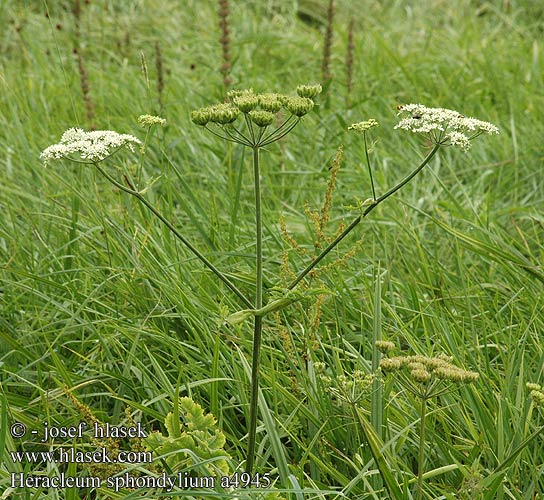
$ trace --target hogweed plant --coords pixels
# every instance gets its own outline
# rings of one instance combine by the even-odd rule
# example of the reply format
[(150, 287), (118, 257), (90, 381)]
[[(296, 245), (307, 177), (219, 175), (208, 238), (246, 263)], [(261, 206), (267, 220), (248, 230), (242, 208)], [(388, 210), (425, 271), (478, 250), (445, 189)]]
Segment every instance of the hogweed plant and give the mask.
[[(383, 372), (395, 376), (395, 380), (407, 391), (419, 400), (419, 438), (417, 468), (417, 500), (421, 500), (423, 496), (423, 477), (425, 450), (425, 436), (427, 416), (427, 405), (430, 400), (453, 391), (456, 384), (465, 384), (475, 382), (479, 376), (477, 372), (468, 371), (458, 367), (452, 363), (453, 358), (442, 354), (432, 357), (417, 355), (407, 355), (383, 358), (380, 363), (380, 367)], [(395, 347), (393, 343), (381, 340), (377, 346), (383, 352), (387, 353)]]
[(355, 405), (359, 405), (361, 401), (369, 395), (372, 389), (372, 383), (375, 377), (372, 375), (367, 374), (360, 370), (355, 370), (348, 375), (342, 374), (332, 377), (326, 373), (326, 367), (324, 363), (320, 362), (315, 362), (314, 368), (320, 379), (324, 387), (331, 395), (333, 401), (341, 405), (346, 404), (350, 406)]
[[(203, 127), (214, 135), (252, 149), (255, 203), (256, 281), (255, 305), (253, 310), (247, 310), (228, 318), (231, 323), (242, 321), (251, 315), (254, 317), (254, 330), (252, 356), (248, 445), (246, 469), (251, 474), (253, 467), (256, 442), (257, 415), (259, 384), (259, 367), (263, 316), (287, 305), (292, 300), (287, 297), (282, 297), (264, 307), (263, 296), (263, 261), (261, 191), (260, 182), (260, 150), (284, 137), (298, 125), (303, 117), (314, 108), (314, 99), (321, 91), (321, 85), (300, 85), (297, 89), (298, 96), (288, 96), (275, 93), (256, 94), (252, 90), (228, 91), (229, 102), (209, 106), (192, 112), (191, 119), (195, 124)], [(277, 119), (282, 108), (290, 114), (278, 124)]]
[[(299, 85), (296, 96), (271, 93), (258, 94), (251, 90), (229, 91), (229, 101), (198, 109), (191, 113), (192, 122), (220, 138), (251, 149), (254, 178), (255, 212), (255, 297), (251, 300), (161, 213), (144, 195), (152, 183), (142, 186), (141, 180), (144, 158), (153, 127), (166, 124), (162, 118), (144, 115), (138, 121), (147, 131), (144, 142), (131, 135), (108, 131), (86, 131), (73, 127), (62, 135), (60, 142), (45, 149), (40, 156), (45, 164), (64, 158), (78, 163), (92, 166), (117, 188), (136, 198), (156, 217), (214, 274), (235, 294), (246, 309), (231, 314), (226, 320), (234, 325), (252, 318), (254, 332), (252, 341), (251, 380), (246, 471), (252, 472), (255, 458), (257, 417), (259, 386), (259, 365), (263, 318), (272, 312), (276, 312), (305, 297), (322, 294), (322, 290), (300, 292), (297, 287), (332, 250), (376, 207), (403, 187), (426, 166), (441, 147), (456, 146), (467, 152), (473, 139), (484, 133), (495, 134), (499, 130), (492, 124), (464, 116), (454, 111), (413, 104), (399, 107), (401, 119), (395, 128), (423, 135), (433, 146), (425, 158), (403, 179), (379, 197), (376, 192), (369, 155), (368, 134), (379, 124), (373, 119), (353, 124), (349, 129), (362, 135), (372, 192), (372, 196), (359, 204), (359, 214), (323, 248), (319, 245), (307, 266), (298, 272), (287, 285), (275, 287), (275, 294), (264, 298), (263, 281), (263, 263), (260, 154), (261, 150), (288, 135), (315, 106), (315, 99), (321, 91), (321, 85)], [(102, 165), (119, 150), (125, 148), (135, 151), (138, 146), (142, 155), (136, 171), (121, 166), (122, 175), (117, 171), (108, 169)]]

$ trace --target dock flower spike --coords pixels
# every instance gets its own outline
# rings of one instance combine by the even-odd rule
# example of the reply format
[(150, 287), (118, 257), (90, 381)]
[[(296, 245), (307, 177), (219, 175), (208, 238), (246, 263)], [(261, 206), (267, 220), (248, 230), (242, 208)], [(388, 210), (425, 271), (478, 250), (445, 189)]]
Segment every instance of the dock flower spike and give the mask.
[[(134, 145), (140, 145), (141, 141), (132, 135), (126, 134), (120, 134), (116, 132), (107, 130), (95, 131), (85, 131), (79, 128), (71, 128), (63, 134), (59, 143), (49, 146), (41, 153), (40, 158), (46, 166), (52, 160), (66, 158), (84, 163), (96, 163), (101, 161), (110, 156), (119, 149), (125, 146), (134, 152)], [(79, 159), (73, 157), (74, 154), (79, 155)]]
[(422, 134), (434, 144), (445, 146), (457, 146), (466, 152), (470, 148), (472, 140), (482, 134), (499, 134), (499, 129), (491, 123), (464, 116), (456, 111), (443, 108), (430, 108), (420, 104), (406, 104), (398, 107), (398, 113), (402, 118), (395, 128)]

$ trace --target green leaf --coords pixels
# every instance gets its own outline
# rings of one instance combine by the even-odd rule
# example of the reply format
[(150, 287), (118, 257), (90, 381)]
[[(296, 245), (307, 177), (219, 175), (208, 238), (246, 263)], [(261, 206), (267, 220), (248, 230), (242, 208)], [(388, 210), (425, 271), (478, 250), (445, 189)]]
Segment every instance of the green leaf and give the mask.
[(372, 455), (377, 465), (387, 490), (391, 497), (395, 500), (404, 500), (405, 498), (385, 458), (386, 452), (384, 443), (383, 442), (374, 428), (367, 420), (360, 409), (355, 407), (356, 413)]
[(179, 417), (175, 418), (175, 413), (171, 412), (167, 414), (164, 421), (168, 436), (164, 436), (161, 432), (153, 432), (144, 440), (145, 446), (159, 457), (163, 457), (169, 467), (174, 471), (199, 465), (194, 457), (198, 457), (203, 462), (213, 462), (203, 464), (211, 474), (215, 473), (217, 468), (223, 474), (230, 472), (227, 460), (229, 456), (223, 448), (226, 442), (225, 436), (216, 426), (216, 421), (213, 415), (204, 413), (203, 408), (188, 397), (179, 398)]

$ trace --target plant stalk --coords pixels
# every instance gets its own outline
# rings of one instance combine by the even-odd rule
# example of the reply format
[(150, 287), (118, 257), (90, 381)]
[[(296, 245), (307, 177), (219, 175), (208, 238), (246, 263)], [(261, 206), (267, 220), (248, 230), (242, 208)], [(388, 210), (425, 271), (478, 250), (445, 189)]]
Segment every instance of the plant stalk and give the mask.
[(135, 197), (153, 213), (160, 221), (164, 223), (173, 234), (200, 260), (232, 291), (249, 307), (254, 307), (251, 303), (237, 287), (220, 271), (201, 253), (175, 228), (171, 222), (167, 219), (140, 193), (136, 190), (129, 187), (125, 186), (117, 181), (96, 163), (93, 163), (100, 173), (115, 186), (121, 190)]
[(417, 492), (417, 500), (422, 500), (423, 496), (423, 479), (424, 457), (425, 434), (426, 414), (426, 405), (427, 399), (422, 397), (421, 401), (420, 412), (420, 426), (419, 439), (418, 462)]
[[(248, 448), (246, 464), (246, 472), (252, 473), (255, 457), (258, 404), (259, 380), (259, 371), (260, 351), (262, 335), (262, 316), (254, 316), (254, 332), (252, 358), (251, 379), (250, 410), (248, 434)], [(261, 197), (260, 178), (259, 155), (259, 147), (254, 145), (253, 150), (254, 184), (255, 192), (256, 232), (256, 286), (255, 309), (260, 310), (263, 306), (263, 294), (262, 243), (262, 220)]]
[(373, 200), (376, 200), (376, 194), (375, 189), (370, 161), (368, 151), (367, 141), (366, 136), (366, 132), (363, 132), (363, 137), (365, 150), (365, 154), (367, 165), (368, 170), (371, 183), (372, 195)]

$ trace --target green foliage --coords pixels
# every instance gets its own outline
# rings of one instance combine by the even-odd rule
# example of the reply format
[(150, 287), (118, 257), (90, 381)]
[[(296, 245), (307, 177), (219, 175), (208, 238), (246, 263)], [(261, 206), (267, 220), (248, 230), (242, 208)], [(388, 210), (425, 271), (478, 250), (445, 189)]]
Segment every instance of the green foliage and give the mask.
[[(430, 402), (424, 478), (426, 498), (538, 499), (544, 489), (541, 414), (524, 383), (543, 384), (544, 262), (542, 143), (543, 134), (542, 5), (527, 0), (496, 2), (472, 1), (366, 2), (363, 10), (347, 0), (336, 0), (328, 109), (317, 105), (287, 140), (270, 145), (262, 160), (264, 238), (270, 249), (264, 255), (265, 298), (271, 298), (286, 244), (278, 235), (280, 217), (299, 247), (290, 253), (289, 269), (299, 269), (314, 252), (315, 230), (299, 208), (321, 206), (331, 158), (341, 142), (346, 149), (330, 220), (336, 230), (356, 199), (373, 201), (362, 140), (346, 130), (350, 123), (379, 118), (380, 128), (371, 130), (373, 179), (377, 196), (409, 172), (408, 159), (423, 153), (419, 139), (391, 133), (396, 106), (416, 101), (457, 110), (497, 124), (502, 134), (491, 141), (477, 141), (467, 156), (447, 149), (409, 186), (360, 224), (345, 249), (362, 237), (360, 251), (346, 262), (318, 275), (329, 296), (295, 303), (264, 318), (261, 369), (262, 399), (255, 470), (275, 472), (278, 462), (287, 474), (284, 496), (293, 499), (385, 498), (385, 489), (373, 480), (388, 467), (407, 499), (416, 470), (418, 413), (411, 398), (388, 381), (371, 396), (380, 409), (383, 433), (374, 444), (386, 461), (376, 463), (356, 418), (346, 416), (320, 384), (313, 365), (324, 362), (332, 379), (358, 370), (369, 374), (379, 324), (384, 336), (403, 349), (430, 358), (442, 351), (481, 375), (474, 385)], [(244, 464), (247, 442), (247, 367), (252, 335), (246, 325), (218, 328), (228, 313), (250, 308), (231, 294), (134, 201), (113, 189), (91, 170), (64, 163), (44, 169), (37, 156), (74, 124), (88, 128), (74, 44), (76, 30), (70, 2), (47, 2), (49, 17), (44, 16), (45, 2), (2, 2), (0, 9), (2, 67), (0, 84), (0, 382), (2, 386), (0, 492), (9, 491), (11, 471), (27, 470), (39, 475), (59, 473), (57, 464), (12, 464), (5, 452), (34, 445), (9, 436), (9, 423), (18, 420), (37, 430), (45, 417), (61, 425), (77, 425), (81, 415), (59, 397), (62, 384), (74, 389), (102, 422), (123, 423), (123, 408), (128, 405), (148, 428), (164, 419), (178, 390), (208, 404), (220, 424), (233, 463)], [(81, 1), (82, 51), (97, 128), (133, 133), (143, 142), (145, 131), (135, 128), (137, 115), (161, 115), (168, 120), (149, 140), (141, 185), (158, 178), (145, 195), (249, 297), (255, 290), (252, 177), (243, 147), (224, 148), (223, 142), (190, 123), (190, 110), (224, 100), (216, 2), (153, 0), (131, 2)], [(238, 2), (231, 18), (232, 87), (287, 90), (319, 79), (327, 1)], [(345, 109), (342, 56), (353, 17), (354, 73), (349, 109)], [(58, 490), (24, 492), (29, 498), (84, 499), (96, 493)], [(161, 42), (164, 77), (161, 107), (157, 99), (153, 46)], [(133, 158), (120, 151), (112, 167), (132, 171)], [(147, 80), (142, 75), (140, 52), (147, 58)], [(235, 493), (244, 500), (258, 498), (257, 492)], [(220, 492), (210, 498), (232, 498), (233, 492)], [(332, 251), (324, 265), (342, 256)], [(370, 403), (363, 401), (365, 419), (371, 411)], [(320, 321), (312, 321), (317, 307)]]
[[(210, 414), (204, 414), (203, 408), (188, 397), (181, 397), (179, 401), (179, 411), (169, 412), (165, 418), (164, 423), (167, 433), (166, 437), (160, 431), (151, 432), (144, 442), (147, 448), (154, 453), (157, 458), (162, 458), (173, 472), (191, 468), (205, 461), (205, 468), (213, 475), (219, 473), (226, 475), (230, 469), (227, 461), (229, 457), (224, 448), (226, 441), (224, 434), (217, 428), (214, 416)], [(181, 420), (175, 417), (176, 413), (180, 416)]]

